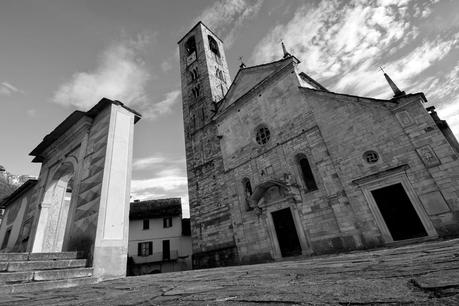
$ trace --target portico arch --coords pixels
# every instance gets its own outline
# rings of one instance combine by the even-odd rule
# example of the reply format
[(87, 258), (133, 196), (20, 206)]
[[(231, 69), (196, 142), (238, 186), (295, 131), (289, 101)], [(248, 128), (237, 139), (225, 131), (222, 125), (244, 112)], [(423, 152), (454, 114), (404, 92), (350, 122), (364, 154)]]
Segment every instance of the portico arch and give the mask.
[(40, 210), (39, 217), (35, 239), (33, 247), (33, 252), (61, 252), (63, 246), (65, 231), (68, 220), (68, 215), (71, 201), (73, 185), (73, 181), (76, 165), (74, 158), (68, 158), (59, 165), (51, 176), (51, 178), (45, 188), (43, 200), (40, 206)]

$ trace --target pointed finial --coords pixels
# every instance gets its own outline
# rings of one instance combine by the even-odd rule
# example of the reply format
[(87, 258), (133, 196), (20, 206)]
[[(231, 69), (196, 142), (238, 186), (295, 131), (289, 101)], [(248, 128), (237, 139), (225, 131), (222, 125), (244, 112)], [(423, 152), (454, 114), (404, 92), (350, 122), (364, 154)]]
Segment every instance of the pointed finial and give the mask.
[(406, 95), (405, 94), (405, 92), (400, 90), (388, 75), (383, 69), (383, 67), (379, 66), (380, 70), (384, 73), (384, 76), (389, 85), (394, 93), (394, 97), (398, 97)]
[(240, 69), (241, 69), (246, 67), (245, 63), (243, 61), (243, 57), (242, 56), (240, 57), (239, 58), (241, 62), (240, 67), (239, 65)]
[(291, 56), (291, 54), (287, 51), (283, 41), (281, 41), (281, 44), (283, 52), (283, 58), (285, 58)]

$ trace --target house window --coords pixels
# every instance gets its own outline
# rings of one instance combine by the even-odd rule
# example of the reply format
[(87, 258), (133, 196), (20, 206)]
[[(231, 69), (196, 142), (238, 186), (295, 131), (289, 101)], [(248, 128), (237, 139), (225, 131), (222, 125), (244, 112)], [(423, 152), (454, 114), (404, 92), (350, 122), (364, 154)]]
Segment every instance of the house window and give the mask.
[(149, 220), (150, 219), (144, 219), (143, 222), (143, 230), (148, 230), (149, 228), (149, 223), (150, 225)]
[(188, 56), (192, 54), (192, 53), (196, 51), (196, 45), (194, 36), (193, 36), (189, 38), (185, 44), (185, 48), (187, 55)]
[(379, 156), (377, 152), (372, 150), (368, 151), (367, 151), (363, 154), (363, 158), (367, 163), (372, 164), (378, 162), (379, 158)]
[(172, 227), (172, 217), (164, 217), (163, 220), (163, 228), (168, 228)]
[(153, 245), (151, 241), (147, 242), (144, 242), (138, 243), (138, 256), (147, 256), (152, 255), (153, 251)]
[(311, 191), (316, 190), (318, 189), (309, 163), (307, 158), (303, 155), (298, 156), (298, 164), (299, 164), (304, 183), (308, 192)]
[(219, 51), (218, 44), (214, 38), (209, 35), (208, 36), (209, 46), (211, 51), (218, 57), (220, 57), (220, 53)]
[(5, 234), (4, 239), (2, 243), (1, 249), (3, 249), (7, 247), (11, 232), (12, 229), (11, 228), (7, 229), (7, 230)]
[(256, 133), (256, 141), (259, 145), (263, 145), (267, 143), (270, 139), (270, 133), (269, 129), (265, 126), (261, 126), (257, 128)]

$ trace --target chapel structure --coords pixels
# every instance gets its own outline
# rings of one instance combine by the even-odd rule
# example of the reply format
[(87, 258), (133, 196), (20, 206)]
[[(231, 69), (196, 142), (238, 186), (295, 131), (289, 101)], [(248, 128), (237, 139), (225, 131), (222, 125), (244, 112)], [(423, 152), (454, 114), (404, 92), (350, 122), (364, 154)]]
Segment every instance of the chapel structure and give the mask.
[(178, 43), (179, 47), (187, 166), (193, 248), (193, 267), (207, 267), (268, 261), (296, 255), (310, 255), (413, 242), (459, 235), (459, 145), (446, 122), (438, 118), (434, 108), (425, 109), (426, 98), (423, 93), (405, 94), (385, 75), (394, 93), (394, 98), (385, 100), (331, 92), (298, 68), (299, 60), (284, 49), (283, 57), (276, 61), (251, 67), (242, 64), (234, 79), (230, 77), (222, 40), (200, 21)]

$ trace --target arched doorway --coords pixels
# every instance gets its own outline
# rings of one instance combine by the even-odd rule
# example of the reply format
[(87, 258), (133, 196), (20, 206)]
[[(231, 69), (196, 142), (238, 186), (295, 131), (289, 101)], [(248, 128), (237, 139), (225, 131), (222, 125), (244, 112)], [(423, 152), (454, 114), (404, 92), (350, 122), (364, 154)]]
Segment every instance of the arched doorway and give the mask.
[(74, 165), (70, 162), (63, 162), (54, 173), (47, 185), (41, 206), (35, 239), (33, 247), (33, 252), (61, 252), (62, 250), (71, 200), (73, 187)]

